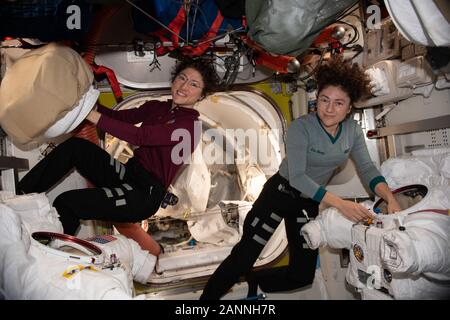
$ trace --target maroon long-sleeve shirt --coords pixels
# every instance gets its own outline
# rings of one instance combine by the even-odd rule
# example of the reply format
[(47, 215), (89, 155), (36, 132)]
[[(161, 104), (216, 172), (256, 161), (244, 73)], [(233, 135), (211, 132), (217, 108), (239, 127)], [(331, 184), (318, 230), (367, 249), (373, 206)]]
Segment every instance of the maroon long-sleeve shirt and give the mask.
[[(176, 164), (171, 160), (172, 149), (181, 142), (185, 145), (190, 145), (181, 138), (180, 141), (172, 141), (171, 136), (175, 129), (186, 129), (189, 133), (191, 152), (192, 153), (200, 138), (194, 135), (195, 121), (199, 116), (198, 111), (189, 108), (177, 107), (170, 111), (172, 101), (162, 102), (164, 101), (153, 100), (145, 103), (138, 108), (122, 110), (114, 110), (98, 105), (97, 111), (102, 114), (98, 122), (97, 127), (110, 134), (133, 145), (138, 147), (134, 152), (134, 158), (148, 171), (161, 181), (167, 189), (170, 184), (183, 164)], [(140, 128), (133, 125), (142, 122)], [(182, 157), (186, 156), (181, 152)]]

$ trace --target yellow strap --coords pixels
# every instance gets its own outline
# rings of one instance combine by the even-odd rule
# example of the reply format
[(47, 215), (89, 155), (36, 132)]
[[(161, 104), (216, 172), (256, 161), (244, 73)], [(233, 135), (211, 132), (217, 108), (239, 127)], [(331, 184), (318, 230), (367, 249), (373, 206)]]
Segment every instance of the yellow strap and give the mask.
[(98, 270), (92, 266), (76, 265), (77, 266), (72, 266), (67, 268), (62, 275), (64, 277), (68, 279), (71, 279), (75, 274), (84, 270), (91, 270), (97, 272)]

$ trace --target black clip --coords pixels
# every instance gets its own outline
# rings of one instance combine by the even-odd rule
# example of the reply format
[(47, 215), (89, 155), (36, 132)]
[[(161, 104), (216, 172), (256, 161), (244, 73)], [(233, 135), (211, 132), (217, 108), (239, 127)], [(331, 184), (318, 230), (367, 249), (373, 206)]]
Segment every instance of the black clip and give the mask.
[(143, 57), (145, 56), (144, 47), (144, 41), (136, 38), (136, 39), (133, 40), (133, 47), (135, 55), (139, 57)]
[(164, 198), (161, 203), (161, 207), (164, 209), (169, 205), (173, 206), (177, 204), (179, 200), (179, 199), (175, 194), (168, 192), (167, 192)]
[(282, 183), (278, 186), (278, 190), (283, 193), (286, 194), (295, 199), (296, 198), (296, 194), (291, 190), (287, 190), (289, 189)]

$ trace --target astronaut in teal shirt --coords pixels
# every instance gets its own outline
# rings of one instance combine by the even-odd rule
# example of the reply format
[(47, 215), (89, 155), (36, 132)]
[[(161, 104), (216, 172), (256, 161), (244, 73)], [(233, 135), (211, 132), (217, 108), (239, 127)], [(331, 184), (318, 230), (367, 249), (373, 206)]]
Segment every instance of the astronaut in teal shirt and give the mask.
[[(320, 66), (317, 71), (318, 95), (317, 112), (300, 117), (292, 123), (287, 135), (286, 158), (282, 161), (279, 171), (267, 181), (261, 193), (245, 219), (242, 238), (210, 278), (200, 299), (207, 300), (218, 299), (223, 295), (244, 275), (253, 291), (249, 295), (256, 294), (257, 284), (264, 291), (269, 292), (290, 290), (311, 284), (314, 278), (318, 250), (310, 250), (300, 232), (303, 225), (318, 214), (319, 203), (339, 209), (345, 217), (355, 222), (371, 217), (372, 213), (363, 206), (352, 201), (342, 199), (326, 190), (325, 186), (332, 176), (334, 171), (351, 156), (364, 184), (387, 202), (389, 213), (400, 211), (400, 207), (385, 181), (371, 160), (365, 144), (363, 133), (356, 121), (350, 119), (352, 104), (370, 92), (369, 80), (362, 69), (355, 64), (351, 65), (338, 58)], [(255, 275), (249, 272), (264, 247), (283, 218), (284, 218), (289, 247), (289, 266), (278, 268), (276, 273)]]
[[(289, 129), (287, 137), (287, 155), (280, 166), (279, 174), (289, 181), (290, 185), (300, 191), (304, 196), (312, 199), (319, 203), (323, 200), (327, 192), (324, 187), (328, 182), (336, 169), (346, 161), (349, 156), (353, 159), (363, 183), (374, 192), (380, 182), (386, 182), (373, 163), (367, 150), (362, 130), (355, 120), (347, 118), (338, 124), (335, 135), (330, 134), (322, 124), (319, 114), (328, 108), (327, 102), (335, 87), (329, 87), (321, 92), (319, 99), (320, 108), (317, 113), (312, 113), (301, 117), (293, 122)], [(357, 210), (357, 214), (364, 214), (366, 210)], [(352, 220), (352, 216), (346, 216)]]

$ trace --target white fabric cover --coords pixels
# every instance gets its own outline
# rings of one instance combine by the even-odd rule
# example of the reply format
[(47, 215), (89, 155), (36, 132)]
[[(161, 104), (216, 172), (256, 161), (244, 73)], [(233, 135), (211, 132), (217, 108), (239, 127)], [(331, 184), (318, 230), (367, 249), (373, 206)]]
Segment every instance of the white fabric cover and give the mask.
[(370, 80), (370, 84), (372, 85), (371, 92), (374, 96), (379, 96), (386, 95), (390, 93), (389, 85), (386, 74), (385, 73), (382, 69), (374, 67), (372, 67), (365, 70), (365, 73), (369, 76)]
[(195, 240), (213, 244), (220, 246), (231, 246), (235, 244), (240, 240), (243, 233), (243, 225), (248, 212), (251, 210), (253, 203), (248, 201), (243, 201), (232, 200), (228, 201), (221, 201), (221, 205), (225, 205), (233, 204), (238, 206), (238, 228), (233, 228), (227, 224), (221, 212), (220, 205), (216, 206), (211, 209), (206, 211), (203, 215), (194, 220), (190, 220), (187, 222), (189, 230)]
[(239, 239), (239, 235), (237, 230), (232, 228), (226, 224), (223, 217), (221, 213), (208, 214), (208, 212), (205, 212), (205, 216), (198, 220), (194, 221), (188, 221), (189, 230), (194, 239), (198, 241), (219, 245), (227, 245), (225, 246), (234, 245)]
[(194, 220), (190, 220), (187, 222), (189, 231), (194, 239), (198, 241), (209, 243), (221, 246), (228, 246), (236, 244), (239, 240), (240, 236), (239, 231), (229, 226), (223, 217), (219, 206), (216, 206), (208, 210), (198, 219)]
[(9, 207), (20, 217), (23, 226), (30, 236), (33, 232), (42, 231), (46, 231), (58, 233), (63, 233), (63, 228), (59, 218), (59, 216), (55, 208), (50, 205), (45, 193), (41, 193), (39, 194), (35, 193), (20, 196), (16, 196), (3, 202)]
[(434, 185), (449, 185), (450, 173), (450, 149), (438, 149), (434, 151), (430, 150), (426, 151), (418, 150), (411, 156), (403, 156), (389, 159), (382, 163), (380, 170), (382, 175), (385, 177), (388, 184), (392, 189), (396, 189), (402, 186), (419, 183), (421, 184)]
[[(429, 46), (450, 46), (450, 24), (434, 1), (412, 0), (385, 0), (386, 7), (393, 21), (397, 28), (405, 38), (411, 42)], [(450, 6), (447, 1), (438, 1), (448, 10)]]
[(57, 137), (61, 135), (70, 133), (72, 131), (84, 120), (95, 105), (98, 98), (101, 93), (91, 85), (88, 91), (82, 96), (77, 105), (62, 118), (56, 122), (44, 132), (43, 137), (45, 139), (49, 139)]
[(266, 176), (264, 172), (258, 164), (254, 163), (249, 149), (247, 147), (245, 150), (245, 156), (242, 162), (237, 161), (236, 166), (239, 176), (242, 188), (245, 192), (241, 199), (253, 202), (257, 199), (263, 188), (267, 180)]
[(173, 193), (179, 197), (179, 202), (174, 206), (169, 206), (165, 209), (160, 208), (156, 215), (163, 216), (169, 216), (176, 217), (186, 212), (193, 212), (197, 213), (206, 211), (211, 185), (211, 176), (202, 154), (201, 143), (199, 143), (196, 147), (192, 154), (192, 161), (183, 168), (181, 173), (170, 188)]
[(416, 150), (411, 152), (413, 157), (422, 157), (420, 156), (435, 158), (437, 163), (438, 169), (438, 174), (445, 178), (450, 179), (450, 148), (438, 148), (434, 149), (422, 149)]
[(39, 48), (31, 50), (19, 58), (6, 72), (0, 87), (0, 123), (14, 143), (27, 144), (40, 139), (45, 131), (57, 121), (62, 118), (76, 106), (80, 99), (88, 90), (94, 78), (93, 74), (89, 66), (77, 52), (66, 46), (56, 43), (49, 43)]
[[(40, 231), (60, 232), (62, 228), (54, 208), (50, 207), (44, 194), (35, 194), (13, 197), (0, 191), (0, 199), (4, 199), (0, 205), (0, 292), (7, 299), (133, 299), (132, 279), (145, 283), (154, 269), (156, 258), (140, 248), (136, 242), (120, 235), (114, 236), (116, 240), (103, 244), (94, 241), (90, 241), (102, 249), (105, 263), (109, 263), (113, 252), (121, 263), (113, 268), (103, 268), (104, 264), (87, 264), (52, 254), (50, 250), (45, 250), (43, 245), (30, 237), (31, 232)], [(85, 269), (70, 277), (64, 276), (64, 272), (81, 265), (93, 267), (94, 270)]]

